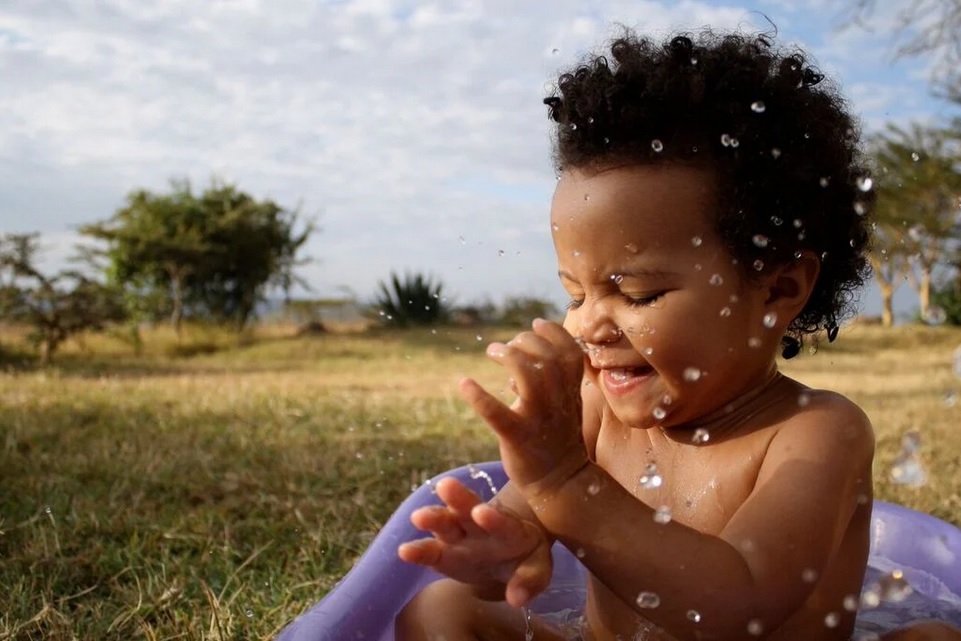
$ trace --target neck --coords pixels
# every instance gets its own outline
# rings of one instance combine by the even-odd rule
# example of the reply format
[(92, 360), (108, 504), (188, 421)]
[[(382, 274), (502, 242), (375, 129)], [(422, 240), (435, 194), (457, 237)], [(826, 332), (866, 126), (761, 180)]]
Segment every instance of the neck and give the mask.
[(722, 440), (753, 417), (779, 400), (780, 394), (771, 394), (786, 378), (777, 370), (776, 365), (772, 365), (771, 369), (755, 384), (749, 390), (735, 398), (713, 412), (688, 423), (667, 430), (669, 438), (677, 439), (680, 434), (684, 434), (683, 439), (689, 441), (691, 432), (695, 430), (705, 430), (711, 441)]

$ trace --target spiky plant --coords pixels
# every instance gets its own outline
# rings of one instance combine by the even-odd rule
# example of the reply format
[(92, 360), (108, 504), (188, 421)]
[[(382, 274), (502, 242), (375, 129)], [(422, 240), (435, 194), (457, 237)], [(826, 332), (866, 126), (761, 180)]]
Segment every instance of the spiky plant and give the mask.
[(395, 272), (391, 272), (389, 283), (379, 281), (379, 289), (374, 305), (380, 317), (388, 323), (399, 326), (422, 325), (434, 324), (445, 320), (448, 314), (448, 307), (441, 294), (443, 287), (442, 283), (420, 273), (405, 273), (402, 279)]

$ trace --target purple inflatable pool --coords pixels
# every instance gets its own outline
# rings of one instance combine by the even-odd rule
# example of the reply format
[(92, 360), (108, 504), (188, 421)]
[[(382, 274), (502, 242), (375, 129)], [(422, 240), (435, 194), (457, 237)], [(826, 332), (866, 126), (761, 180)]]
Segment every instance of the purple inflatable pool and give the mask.
[[(459, 468), (437, 477), (417, 490), (400, 506), (351, 571), (321, 600), (283, 630), (276, 641), (341, 641), (353, 639), (372, 641), (393, 641), (393, 622), (397, 613), (415, 593), (440, 576), (434, 572), (399, 561), (396, 552), (399, 543), (426, 536), (410, 524), (409, 517), (413, 509), (440, 502), (431, 490), (432, 483), (445, 475), (457, 477), (480, 495), (489, 498), (492, 494), (491, 485), (498, 488), (507, 482), (499, 462), (492, 462)], [(859, 613), (858, 629), (870, 633), (892, 629), (917, 618), (941, 619), (961, 627), (961, 530), (933, 516), (893, 504), (876, 501), (873, 512), (869, 566), (864, 593), (877, 592), (877, 581), (899, 570), (912, 590), (911, 598), (899, 598), (896, 603), (882, 603)], [(536, 612), (552, 612), (582, 607), (584, 598), (584, 569), (570, 552), (560, 544), (553, 548), (555, 572), (551, 587), (533, 602), (531, 609)]]

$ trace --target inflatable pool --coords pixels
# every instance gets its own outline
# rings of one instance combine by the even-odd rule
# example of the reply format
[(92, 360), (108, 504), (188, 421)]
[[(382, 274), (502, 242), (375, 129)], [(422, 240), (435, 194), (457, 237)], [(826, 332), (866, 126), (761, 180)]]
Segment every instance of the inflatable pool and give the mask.
[[(393, 618), (411, 597), (426, 585), (440, 577), (436, 572), (400, 561), (396, 552), (399, 543), (426, 536), (409, 523), (410, 514), (419, 507), (440, 502), (432, 491), (432, 483), (443, 476), (455, 476), (480, 495), (488, 498), (507, 481), (499, 462), (493, 462), (459, 468), (435, 478), (419, 488), (399, 507), (350, 572), (320, 601), (285, 628), (276, 641), (341, 641), (354, 639), (370, 641), (393, 641)], [(896, 505), (876, 500), (872, 517), (871, 550), (857, 629), (867, 634), (891, 630), (917, 619), (939, 619), (961, 627), (961, 530), (933, 516)], [(555, 571), (551, 587), (531, 604), (533, 612), (553, 612), (582, 608), (584, 599), (584, 569), (572, 554), (560, 544), (553, 547)], [(898, 577), (892, 585), (891, 576)]]

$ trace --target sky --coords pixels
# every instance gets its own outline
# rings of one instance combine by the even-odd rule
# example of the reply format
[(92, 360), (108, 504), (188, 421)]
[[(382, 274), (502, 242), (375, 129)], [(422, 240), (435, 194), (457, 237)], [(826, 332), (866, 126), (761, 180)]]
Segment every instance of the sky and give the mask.
[[(215, 177), (316, 220), (317, 228), (303, 252), (313, 261), (299, 270), (317, 297), (355, 296), (367, 301), (391, 271), (426, 273), (442, 281), (452, 304), (499, 302), (507, 296), (538, 296), (563, 304), (567, 300), (557, 280), (547, 214), (555, 178), (550, 159), (549, 125), (542, 102), (554, 77), (606, 39), (620, 23), (656, 36), (703, 26), (769, 32), (776, 24), (779, 42), (799, 44), (811, 54), (821, 70), (838, 81), (867, 133), (888, 123), (935, 122), (954, 113), (928, 93), (929, 60), (893, 60), (892, 16), (881, 6), (864, 26), (849, 26), (842, 4), (825, 0), (759, 0), (753, 4), (715, 1), (595, 0), (213, 0), (1, 0), (0, 5), (0, 233), (41, 232), (41, 266), (53, 270), (66, 266), (81, 225), (109, 219), (133, 189), (167, 190), (171, 179), (187, 178), (200, 190)], [(916, 299), (905, 284), (896, 299), (896, 311), (909, 314)], [(880, 308), (875, 287), (862, 296), (862, 312), (876, 315)]]

